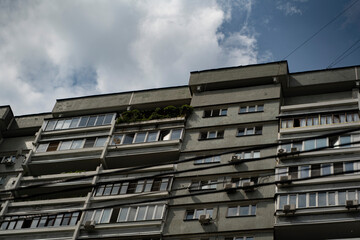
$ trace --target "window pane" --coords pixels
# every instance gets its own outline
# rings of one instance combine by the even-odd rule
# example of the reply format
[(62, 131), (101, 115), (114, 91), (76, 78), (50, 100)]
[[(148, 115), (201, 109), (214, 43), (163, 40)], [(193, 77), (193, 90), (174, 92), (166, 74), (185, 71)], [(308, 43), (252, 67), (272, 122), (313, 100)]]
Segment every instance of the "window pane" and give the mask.
[(53, 130), (57, 121), (58, 120), (50, 120), (50, 122), (49, 120), (45, 129), (45, 131), (48, 131)]
[(56, 216), (56, 220), (55, 221), (54, 226), (60, 226), (63, 216), (63, 214), (60, 214)]
[(85, 127), (86, 126), (89, 119), (89, 116), (84, 116), (86, 117), (81, 117), (81, 119), (79, 123), (78, 127)]
[(213, 111), (212, 116), (219, 116), (220, 114), (220, 109), (213, 109), (215, 110), (211, 110)]
[(172, 140), (180, 139), (181, 137), (182, 129), (175, 129), (177, 130), (172, 130), (171, 139)]
[(55, 142), (50, 142), (46, 151), (48, 152), (53, 151), (57, 151), (59, 143), (61, 142), (57, 141), (53, 141)]
[(93, 218), (93, 219), (96, 223), (100, 223), (100, 219), (102, 212), (101, 208), (100, 210), (95, 210), (95, 214)]
[(159, 139), (163, 141), (170, 140), (170, 130), (161, 130), (160, 133)]
[(157, 141), (157, 137), (158, 133), (157, 131), (155, 132), (149, 132), (147, 138), (146, 142), (152, 142)]
[(194, 210), (188, 210), (186, 213), (186, 219), (189, 220), (194, 218)]
[(355, 191), (348, 191), (348, 195), (347, 200), (356, 200), (356, 196)]
[(323, 138), (319, 139), (316, 139), (316, 148), (322, 148), (327, 147), (327, 138)]
[(95, 147), (100, 147), (104, 146), (107, 139), (107, 137), (100, 137), (102, 138), (97, 138), (95, 145)]
[(237, 137), (238, 136), (244, 136), (245, 130), (246, 129), (238, 129)]
[(112, 140), (112, 145), (117, 145), (121, 144), (121, 142), (123, 135), (114, 135), (113, 139)]
[(307, 207), (306, 206), (306, 194), (299, 194), (298, 197), (298, 207), (301, 208)]
[(103, 120), (104, 122), (105, 116), (104, 115), (100, 115), (100, 117), (99, 115), (96, 121), (95, 126), (98, 126), (103, 125)]
[(248, 111), (249, 112), (255, 112), (255, 106), (249, 106)]
[(115, 114), (107, 114), (105, 117), (103, 124), (104, 125), (110, 124), (114, 115)]
[(210, 217), (214, 216), (213, 215), (213, 209), (207, 209), (205, 213), (205, 214), (209, 214)]
[(68, 129), (70, 126), (72, 119), (69, 119), (65, 120), (63, 125), (62, 128), (63, 129)]
[(70, 128), (76, 128), (78, 126), (80, 119), (81, 118), (73, 118), (70, 125)]
[(58, 120), (58, 121), (55, 127), (55, 130), (62, 129), (62, 128), (64, 121), (65, 120)]
[(331, 164), (322, 164), (321, 167), (322, 175), (330, 175), (331, 173)]
[(94, 126), (97, 116), (91, 116), (89, 119), (88, 123), (87, 121), (87, 126)]
[(251, 156), (251, 152), (245, 152), (244, 155), (244, 159), (248, 159), (253, 158)]
[(132, 144), (134, 137), (134, 133), (130, 134), (126, 134), (124, 139), (123, 144)]
[(74, 140), (71, 146), (71, 149), (78, 149), (82, 148), (83, 142), (85, 140), (82, 139), (80, 140)]
[(59, 148), (59, 150), (66, 150), (70, 149), (72, 142), (73, 141), (66, 141), (62, 142)]
[(260, 151), (256, 151), (254, 152), (253, 153), (253, 158), (260, 158)]
[(254, 128), (253, 127), (251, 128), (247, 128), (246, 131), (246, 135), (251, 135), (255, 134)]
[(324, 192), (320, 192), (322, 193), (318, 193), (318, 206), (326, 206), (326, 193)]
[(346, 197), (346, 192), (344, 191), (340, 191), (342, 192), (338, 192), (338, 204), (341, 205), (345, 205)]
[(125, 208), (121, 208), (121, 210), (117, 221), (119, 222), (123, 222), (127, 220), (126, 219), (128, 212), (129, 208), (127, 207)]
[(103, 214), (101, 218), (100, 223), (109, 223), (112, 210), (113, 209), (104, 209)]
[(240, 206), (240, 216), (244, 216), (249, 215), (249, 209), (250, 211), (249, 206)]
[(69, 225), (73, 226), (76, 225), (78, 217), (79, 217), (79, 212), (76, 212), (72, 214), (71, 220)]
[(252, 216), (256, 215), (256, 205), (251, 205), (251, 210), (250, 215), (254, 215)]
[(310, 193), (309, 196), (309, 206), (311, 207), (312, 206), (316, 206), (316, 193)]
[(240, 113), (246, 113), (247, 111), (247, 107), (240, 107)]
[(264, 109), (264, 105), (257, 105), (257, 111), (263, 111)]
[(320, 176), (320, 165), (318, 164), (313, 164), (315, 165), (311, 165), (311, 177), (315, 177)]
[(107, 184), (104, 191), (103, 195), (105, 196), (110, 195), (112, 187), (112, 184)]
[(141, 143), (145, 141), (146, 133), (147, 132), (140, 132), (136, 134), (136, 137), (134, 143)]
[(308, 178), (310, 175), (310, 166), (300, 166), (300, 178)]
[(146, 208), (148, 207), (144, 206), (140, 206), (142, 207), (139, 207), (138, 212), (136, 219), (136, 221), (139, 221), (144, 220), (145, 216)]
[(287, 203), (287, 200), (288, 196), (286, 195), (284, 196), (280, 196), (279, 203), (279, 209), (283, 209), (284, 205), (288, 204)]
[(153, 218), (155, 207), (154, 205), (150, 205), (148, 208), (148, 211), (146, 216), (146, 220), (150, 220), (153, 219)]
[(236, 216), (237, 214), (237, 207), (229, 207), (228, 210), (227, 216)]
[(162, 217), (162, 215), (164, 207), (163, 205), (157, 205), (156, 211), (155, 214), (154, 219), (161, 219)]
[(36, 228), (40, 218), (34, 218), (31, 224), (30, 228)]
[(204, 117), (211, 117), (211, 110), (205, 110), (204, 113)]
[(92, 148), (94, 145), (96, 138), (87, 138), (85, 141), (84, 148)]
[(354, 170), (354, 163), (352, 162), (346, 162), (344, 163), (345, 171), (346, 172), (353, 172)]
[(221, 116), (226, 116), (227, 114), (227, 109), (222, 109), (221, 112)]
[(196, 212), (195, 218), (198, 219), (199, 219), (199, 216), (204, 214), (204, 209), (198, 209)]
[(216, 138), (216, 131), (212, 131), (208, 132), (208, 138), (211, 139)]
[(340, 143), (341, 147), (351, 147), (351, 136), (341, 136), (340, 139)]
[(328, 205), (335, 205), (335, 192), (329, 192), (328, 195)]
[(304, 141), (304, 150), (310, 150), (315, 149), (315, 140), (308, 140)]
[(118, 184), (114, 184), (113, 189), (112, 187), (111, 195), (116, 195), (120, 192), (119, 191), (121, 185), (119, 182)]
[(289, 204), (297, 206), (296, 205), (296, 195), (290, 195)]
[(130, 209), (129, 218), (128, 216), (128, 221), (134, 221), (135, 219), (135, 217), (137, 209), (136, 207), (131, 207)]

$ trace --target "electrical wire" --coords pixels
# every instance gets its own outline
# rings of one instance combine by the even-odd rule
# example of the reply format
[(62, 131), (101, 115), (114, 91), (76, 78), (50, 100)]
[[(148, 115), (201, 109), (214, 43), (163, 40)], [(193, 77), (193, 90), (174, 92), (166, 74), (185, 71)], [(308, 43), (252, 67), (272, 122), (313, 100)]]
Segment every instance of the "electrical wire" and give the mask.
[(359, 39), (353, 44), (345, 51), (340, 55), (332, 62), (327, 66), (327, 69), (331, 68), (339, 63), (348, 56), (354, 52), (358, 49), (360, 48), (360, 46), (359, 46), (351, 51), (352, 52), (346, 53), (349, 51), (358, 43), (360, 42), (360, 39)]
[(352, 7), (360, 1), (358, 0), (356, 0), (346, 8), (336, 16), (323, 26), (317, 31), (308, 38), (297, 47), (293, 50), (287, 55), (282, 59), (282, 61), (286, 59), (300, 48), (303, 46), (317, 35), (328, 26), (336, 20), (342, 15), (346, 12)]
[[(96, 176), (104, 176), (113, 174), (126, 173), (130, 173), (133, 171), (170, 164), (176, 164), (188, 162), (203, 159), (203, 158), (219, 156), (232, 153), (236, 153), (240, 151), (249, 151), (262, 150), (268, 148), (275, 147), (286, 144), (291, 143), (296, 143), (308, 140), (342, 135), (343, 134), (354, 132), (360, 130), (360, 128), (354, 128), (345, 130), (333, 132), (315, 136), (305, 138), (301, 138), (294, 140), (281, 140), (280, 139), (281, 143), (278, 142), (270, 144), (263, 144), (265, 145), (237, 149), (223, 152), (215, 154), (205, 155), (190, 158), (176, 161), (156, 164), (152, 164), (134, 167), (123, 169), (116, 169), (116, 170), (99, 173), (89, 174), (85, 176), (76, 177), (57, 180), (45, 183), (36, 184), (8, 189), (0, 190), (0, 193), (9, 192), (13, 192), (19, 190), (31, 189), (54, 184), (81, 180), (90, 178)], [(258, 158), (251, 160), (253, 161), (276, 157), (278, 155), (272, 155), (265, 158)], [(192, 168), (187, 171), (195, 171), (202, 170), (202, 168)], [(140, 180), (153, 177), (152, 175), (147, 177), (137, 178), (133, 180)], [(166, 174), (175, 174), (180, 172), (178, 171), (171, 172), (167, 172)]]
[[(161, 198), (151, 199), (142, 200), (130, 203), (115, 203), (104, 206), (95, 207), (91, 207), (86, 209), (80, 209), (63, 211), (47, 213), (40, 213), (22, 215), (18, 218), (16, 220), (32, 218), (39, 217), (52, 216), (58, 214), (64, 214), (69, 213), (89, 211), (109, 208), (122, 207), (127, 206), (125, 207), (149, 203), (154, 203), (188, 197), (198, 196), (211, 194), (224, 192), (228, 192), (230, 189), (221, 189), (202, 191), (191, 193), (165, 197)], [(335, 173), (327, 175), (311, 176), (313, 177), (295, 179), (291, 180), (281, 181), (281, 180), (263, 183), (254, 184), (251, 188), (255, 188), (267, 186), (272, 185), (280, 185), (285, 186), (294, 182), (304, 181), (309, 180), (325, 178), (346, 174), (359, 173), (360, 169), (356, 170)], [(232, 190), (242, 190), (247, 189), (250, 187), (239, 186), (231, 189)], [(7, 218), (5, 217), (9, 217), (20, 216), (18, 215), (12, 215), (6, 214), (1, 217)], [(272, 197), (268, 199), (274, 199)], [(251, 200), (256, 200), (255, 198)], [(212, 203), (216, 204), (217, 202)]]
[[(149, 176), (140, 177), (134, 178), (128, 178), (121, 180), (106, 182), (106, 184), (127, 182), (132, 181), (138, 180), (142, 180), (164, 176), (167, 176), (171, 174), (176, 174), (197, 171), (201, 171), (213, 168), (229, 166), (235, 164), (231, 162), (227, 163), (219, 164), (197, 168), (194, 168), (169, 172), (160, 173)], [(105, 184), (100, 182), (89, 186), (81, 186), (59, 190), (23, 196), (16, 196), (8, 198), (1, 200), (22, 200), (56, 193), (60, 193), (88, 188), (92, 187), (96, 187)], [(299, 139), (292, 141), (294, 143), (309, 140), (334, 136), (338, 136), (343, 134), (360, 130), (360, 127), (355, 129), (345, 130), (306, 138)], [(240, 162), (251, 162), (274, 158), (278, 157), (278, 154), (265, 157), (246, 159)], [(20, 187), (16, 189), (12, 189), (11, 191), (27, 189), (32, 188), (54, 184), (54, 182), (49, 183), (45, 183), (33, 186)], [(328, 146), (321, 148), (317, 148), (299, 152), (302, 153), (317, 151), (329, 148)], [(178, 162), (184, 162), (193, 161), (198, 159), (202, 159), (204, 157), (196, 157), (177, 161)], [(247, 151), (263, 149), (262, 146), (255, 146), (257, 147), (248, 148), (241, 151)], [(274, 147), (276, 146), (289, 143), (291, 141), (287, 141), (280, 143), (275, 143)], [(82, 179), (90, 177), (88, 175), (84, 177), (79, 177)], [(213, 156), (217, 156), (225, 154), (221, 153), (222, 154), (212, 155)], [(98, 176), (102, 174), (101, 173), (94, 175), (94, 176)], [(238, 152), (233, 150), (230, 153)], [(284, 156), (292, 153), (285, 153)], [(358, 142), (354, 142), (351, 144), (355, 144)], [(2, 190), (5, 191), (10, 191), (8, 190)], [(226, 153), (230, 152), (228, 151)]]

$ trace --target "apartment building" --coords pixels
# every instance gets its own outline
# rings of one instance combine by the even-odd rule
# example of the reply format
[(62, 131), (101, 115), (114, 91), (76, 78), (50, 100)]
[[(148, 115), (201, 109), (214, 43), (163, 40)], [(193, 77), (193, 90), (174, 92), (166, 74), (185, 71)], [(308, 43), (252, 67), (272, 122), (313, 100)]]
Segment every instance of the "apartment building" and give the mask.
[(0, 239), (95, 239), (178, 240), (182, 239), (223, 240), (317, 239), (343, 239), (360, 237), (356, 222), (359, 217), (358, 202), (360, 195), (359, 178), (360, 162), (357, 158), (360, 148), (358, 68), (352, 67), (296, 73), (289, 73), (286, 61), (191, 72), (188, 86), (184, 86), (63, 99), (57, 100), (52, 112), (14, 117), (10, 106), (0, 106), (0, 221)]

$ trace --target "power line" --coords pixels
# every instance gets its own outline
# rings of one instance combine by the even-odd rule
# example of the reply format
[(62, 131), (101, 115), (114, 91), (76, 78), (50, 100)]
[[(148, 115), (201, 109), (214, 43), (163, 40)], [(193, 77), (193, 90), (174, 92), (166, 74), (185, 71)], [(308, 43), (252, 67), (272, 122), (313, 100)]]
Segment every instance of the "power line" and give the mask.
[[(129, 169), (121, 169), (120, 170), (110, 171), (112, 172), (98, 173), (94, 174), (75, 178), (53, 181), (49, 183), (44, 183), (4, 190), (1, 190), (0, 193), (5, 192), (29, 189), (36, 188), (53, 184), (58, 183), (81, 180), (96, 176), (108, 175), (108, 174), (129, 172)], [(313, 139), (329, 137), (336, 136), (343, 134), (360, 130), (360, 127), (355, 129), (345, 130), (324, 134), (312, 137), (304, 138), (299, 139), (291, 141), (283, 141), (280, 143), (276, 143), (265, 146), (259, 146), (242, 149), (240, 151), (248, 151), (259, 150), (271, 147), (276, 147), (291, 142), (295, 143)], [(196, 171), (200, 171), (216, 167), (227, 166), (232, 164), (230, 163), (226, 163), (224, 164), (216, 165), (199, 168), (185, 169), (187, 170), (169, 172), (156, 174), (151, 176), (134, 178), (118, 181), (116, 183), (122, 182), (126, 182), (130, 180), (140, 180), (157, 177), (180, 173)], [(83, 186), (72, 188), (65, 189), (61, 190), (28, 196), (20, 197), (14, 197), (6, 200), (15, 199), (24, 199), (46, 195), (54, 193), (58, 193), (76, 190), (98, 186), (104, 184), (99, 183), (89, 186)], [(204, 155), (200, 157), (195, 157), (187, 159), (175, 161), (174, 164), (192, 161), (199, 159), (203, 159)], [(271, 155), (271, 156), (253, 159), (250, 159), (250, 161), (257, 161), (277, 157), (277, 155)], [(218, 156), (231, 153), (235, 153), (239, 151), (238, 149), (236, 150), (228, 151), (218, 154), (209, 156)], [(151, 165), (132, 168), (131, 169), (137, 169), (135, 170), (146, 168), (150, 166), (154, 166), (154, 164)], [(155, 166), (164, 165), (164, 163), (160, 164), (156, 164)], [(309, 151), (316, 151), (320, 149), (319, 148)], [(302, 151), (303, 153), (308, 151)]]
[(358, 43), (360, 42), (360, 39), (359, 39), (353, 44), (345, 51), (340, 55), (332, 62), (327, 66), (327, 69), (331, 68), (336, 65), (348, 56), (354, 52), (359, 48), (360, 48), (360, 46), (357, 47), (347, 54), (345, 54)]
[[(201, 171), (209, 169), (228, 166), (233, 165), (237, 165), (242, 163), (258, 161), (273, 158), (280, 157), (276, 154), (265, 157), (246, 159), (236, 162), (231, 162), (202, 167), (198, 168), (194, 168), (169, 172), (160, 173), (149, 176), (140, 177), (134, 178), (129, 178), (122, 180), (112, 181), (104, 183), (103, 182), (99, 182), (93, 185), (89, 186), (78, 186), (71, 188), (42, 193), (31, 195), (19, 196), (15, 196), (11, 198), (1, 199), (4, 200), (22, 200), (51, 194), (60, 193), (88, 188), (96, 187), (107, 184), (124, 183), (122, 182), (136, 181), (167, 176), (173, 174), (177, 174), (196, 171)], [(322, 138), (325, 136), (329, 137), (334, 136), (338, 136), (341, 134), (355, 131), (360, 129), (353, 130), (355, 129), (332, 133), (323, 135), (299, 140), (293, 141), (294, 142), (300, 142), (313, 139)], [(328, 146), (324, 146), (326, 147), (312, 149), (299, 152), (298, 154), (318, 151), (330, 148), (332, 148)], [(281, 155), (286, 158), (286, 155), (292, 155), (295, 153), (285, 153)], [(348, 143), (340, 144), (339, 147), (348, 145)], [(186, 160), (189, 161), (193, 161), (194, 157)], [(360, 141), (355, 142), (351, 142), (354, 144), (360, 143)], [(281, 145), (282, 144), (276, 143), (276, 145)], [(194, 158), (196, 159), (199, 157)]]
[(312, 35), (303, 42), (297, 47), (293, 50), (286, 56), (282, 59), (282, 61), (286, 59), (296, 51), (303, 46), (312, 39), (323, 30), (337, 19), (346, 12), (360, 0), (355, 0), (355, 1), (341, 12), (327, 23)]
[[(131, 206), (143, 204), (148, 203), (154, 203), (164, 201), (177, 199), (187, 197), (197, 196), (217, 193), (226, 192), (230, 189), (220, 189), (218, 190), (210, 190), (191, 193), (173, 196), (164, 197), (162, 198), (150, 199), (142, 200), (130, 203), (117, 203), (104, 206), (95, 207), (91, 207), (86, 209), (80, 209), (63, 211), (57, 212), (47, 213), (37, 214), (39, 213), (34, 214), (30, 214), (22, 215), (16, 220), (23, 219), (33, 217), (37, 217), (52, 216), (58, 214), (80, 212), (96, 210), (101, 209), (118, 207), (127, 206)], [(333, 176), (341, 175), (346, 174), (356, 173), (360, 172), (360, 168), (359, 170), (348, 171), (344, 172), (332, 173), (334, 174), (316, 176), (283, 181), (275, 181), (263, 183), (254, 184), (252, 187), (256, 188), (261, 187), (272, 185), (274, 184), (279, 185), (279, 184), (283, 185), (290, 184), (294, 182), (325, 178)], [(249, 187), (239, 186), (232, 189), (233, 190), (239, 190), (248, 188)], [(20, 216), (18, 215), (10, 215), (6, 214), (2, 217), (9, 217)], [(216, 205), (216, 202), (212, 203)]]

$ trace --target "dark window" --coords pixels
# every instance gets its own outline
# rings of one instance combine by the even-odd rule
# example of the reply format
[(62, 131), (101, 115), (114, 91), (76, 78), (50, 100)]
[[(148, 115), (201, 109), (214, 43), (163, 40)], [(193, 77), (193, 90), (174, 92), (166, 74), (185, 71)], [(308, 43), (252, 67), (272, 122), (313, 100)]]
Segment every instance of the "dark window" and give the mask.
[(54, 151), (56, 151), (58, 147), (59, 143), (59, 141), (54, 141), (56, 142), (50, 142), (48, 148), (47, 147), (47, 152)]
[(96, 138), (87, 138), (84, 145), (84, 148), (92, 148), (94, 145)]
[(333, 164), (334, 168), (334, 173), (337, 174), (342, 173), (343, 171), (343, 163), (341, 162), (337, 162)]
[(311, 177), (321, 176), (320, 175), (320, 164), (314, 164), (316, 165), (311, 165)]

